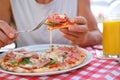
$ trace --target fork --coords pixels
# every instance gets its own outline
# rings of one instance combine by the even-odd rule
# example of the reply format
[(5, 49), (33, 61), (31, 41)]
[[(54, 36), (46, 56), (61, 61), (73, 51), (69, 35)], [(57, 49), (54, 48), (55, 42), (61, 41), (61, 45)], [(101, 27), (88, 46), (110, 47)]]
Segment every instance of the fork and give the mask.
[(19, 33), (30, 32), (34, 31), (40, 28), (44, 23), (47, 19), (48, 18), (44, 18), (39, 24), (31, 29), (19, 31), (16, 32)]
[[(44, 18), (39, 24), (31, 29), (27, 30), (19, 31), (16, 32), (18, 33), (31, 32), (36, 30), (40, 28), (44, 23), (47, 19), (48, 18)], [(7, 52), (14, 49), (15, 48), (4, 48), (6, 49), (2, 48), (4, 49), (0, 49), (0, 54), (4, 52)]]

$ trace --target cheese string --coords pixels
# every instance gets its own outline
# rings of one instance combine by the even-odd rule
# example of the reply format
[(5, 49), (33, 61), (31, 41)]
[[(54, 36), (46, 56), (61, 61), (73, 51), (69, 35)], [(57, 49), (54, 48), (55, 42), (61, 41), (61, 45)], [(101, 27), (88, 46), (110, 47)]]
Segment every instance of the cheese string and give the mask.
[(52, 40), (52, 30), (50, 30), (50, 50), (53, 51), (53, 47)]

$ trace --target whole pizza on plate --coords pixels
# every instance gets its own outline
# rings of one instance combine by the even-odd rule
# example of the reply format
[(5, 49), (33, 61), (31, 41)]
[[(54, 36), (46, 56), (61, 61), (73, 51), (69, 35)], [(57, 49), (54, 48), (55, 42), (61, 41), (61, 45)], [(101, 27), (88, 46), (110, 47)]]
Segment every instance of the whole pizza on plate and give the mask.
[(73, 46), (53, 46), (53, 47), (43, 52), (29, 51), (27, 51), (27, 50), (23, 48), (23, 49), (14, 50), (9, 52), (4, 56), (0, 59), (0, 65), (2, 69), (13, 72), (19, 72), (19, 73), (23, 72), (28, 73), (47, 72), (58, 71), (68, 69), (74, 67), (83, 63), (86, 58), (86, 54), (82, 51), (77, 48), (79, 47)]

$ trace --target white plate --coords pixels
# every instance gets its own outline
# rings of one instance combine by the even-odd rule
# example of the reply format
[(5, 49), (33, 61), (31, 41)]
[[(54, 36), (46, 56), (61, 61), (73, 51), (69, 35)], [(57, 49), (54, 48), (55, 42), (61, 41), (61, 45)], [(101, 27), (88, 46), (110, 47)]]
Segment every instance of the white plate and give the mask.
[[(86, 58), (83, 63), (79, 65), (69, 69), (58, 71), (49, 72), (35, 73), (21, 73), (11, 72), (4, 70), (1, 68), (0, 69), (1, 72), (5, 72), (5, 73), (17, 75), (26, 76), (37, 76), (50, 75), (58, 74), (68, 72), (82, 67), (86, 65), (91, 62), (92, 58), (92, 54), (86, 50), (82, 48), (78, 48), (81, 50), (85, 53), (87, 57)], [(49, 44), (45, 44), (43, 45), (39, 45), (27, 46), (19, 48), (15, 48), (18, 49), (25, 48), (26, 50), (31, 51), (44, 51), (49, 48), (50, 45)], [(2, 54), (0, 54), (0, 57), (4, 56), (6, 54), (4, 53)], [(65, 45), (58, 44), (54, 44), (54, 45), (65, 46)], [(67, 46), (68, 46), (68, 45), (67, 44)]]

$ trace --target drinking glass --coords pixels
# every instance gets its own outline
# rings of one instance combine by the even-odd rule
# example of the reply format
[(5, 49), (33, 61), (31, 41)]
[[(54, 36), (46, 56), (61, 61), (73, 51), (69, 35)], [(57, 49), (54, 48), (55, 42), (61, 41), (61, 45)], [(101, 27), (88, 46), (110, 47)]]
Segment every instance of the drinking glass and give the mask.
[(102, 43), (103, 49), (102, 54), (98, 57), (109, 59), (114, 58), (118, 60), (120, 59), (120, 14), (119, 16), (115, 15), (108, 15), (110, 16), (105, 16), (103, 22), (103, 35), (102, 33), (103, 37)]

